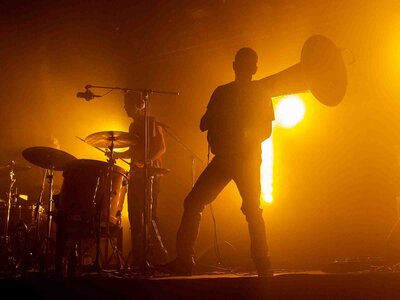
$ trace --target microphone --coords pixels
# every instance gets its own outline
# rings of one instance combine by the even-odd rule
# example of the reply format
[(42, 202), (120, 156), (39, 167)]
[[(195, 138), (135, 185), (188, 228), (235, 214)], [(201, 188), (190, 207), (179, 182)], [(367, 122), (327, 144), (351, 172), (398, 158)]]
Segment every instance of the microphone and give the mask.
[(78, 92), (76, 95), (76, 97), (86, 99), (84, 100), (89, 101), (95, 98), (96, 97), (101, 97), (101, 96), (93, 94), (93, 92), (88, 89), (87, 88), (85, 92)]

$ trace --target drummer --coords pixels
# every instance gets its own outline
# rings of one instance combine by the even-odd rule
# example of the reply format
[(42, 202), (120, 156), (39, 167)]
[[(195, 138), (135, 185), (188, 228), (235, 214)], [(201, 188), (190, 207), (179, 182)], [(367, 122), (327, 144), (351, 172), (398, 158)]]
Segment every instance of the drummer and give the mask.
[[(125, 94), (124, 103), (124, 107), (127, 114), (133, 120), (129, 128), (129, 133), (138, 138), (134, 146), (123, 152), (115, 153), (114, 158), (131, 158), (130, 178), (128, 190), (128, 212), (131, 229), (132, 257), (133, 267), (140, 267), (145, 259), (144, 254), (145, 250), (142, 241), (142, 231), (144, 227), (142, 223), (143, 217), (143, 207), (145, 199), (145, 189), (146, 181), (144, 169), (145, 139), (145, 108), (145, 102), (140, 93), (134, 92), (129, 92)], [(151, 167), (156, 168), (161, 168), (161, 159), (166, 150), (163, 129), (156, 121), (154, 117), (149, 116), (149, 144), (148, 159), (151, 163)], [(159, 176), (155, 176), (153, 180), (152, 194), (153, 202), (153, 220), (156, 220), (157, 199), (159, 192)]]

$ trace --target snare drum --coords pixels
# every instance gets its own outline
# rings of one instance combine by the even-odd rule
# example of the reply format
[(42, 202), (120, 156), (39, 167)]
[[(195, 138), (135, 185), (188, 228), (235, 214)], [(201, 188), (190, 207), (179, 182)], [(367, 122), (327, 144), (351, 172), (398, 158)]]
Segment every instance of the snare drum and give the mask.
[[(90, 222), (97, 219), (98, 212), (101, 212), (101, 223), (118, 224), (121, 219), (121, 215), (128, 182), (125, 170), (118, 166), (113, 165), (112, 190), (110, 187), (110, 181), (108, 176), (109, 164), (101, 161), (86, 159), (78, 159), (69, 163), (66, 167), (63, 173), (63, 182), (60, 193), (58, 214), (63, 215), (65, 220), (75, 222)], [(108, 209), (109, 204), (109, 216), (107, 219)], [(110, 189), (113, 195), (110, 196)]]

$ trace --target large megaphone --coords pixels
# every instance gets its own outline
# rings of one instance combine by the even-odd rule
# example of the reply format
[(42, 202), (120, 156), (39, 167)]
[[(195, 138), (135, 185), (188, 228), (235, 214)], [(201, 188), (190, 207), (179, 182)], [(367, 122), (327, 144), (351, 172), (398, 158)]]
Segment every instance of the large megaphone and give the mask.
[(347, 85), (347, 79), (346, 68), (340, 51), (331, 40), (321, 35), (314, 35), (307, 40), (302, 49), (300, 62), (278, 73), (269, 76), (260, 80), (261, 83), (266, 85), (271, 92), (271, 96), (279, 96), (307, 91), (310, 91), (318, 101), (328, 106), (335, 106), (341, 102), (345, 94)]

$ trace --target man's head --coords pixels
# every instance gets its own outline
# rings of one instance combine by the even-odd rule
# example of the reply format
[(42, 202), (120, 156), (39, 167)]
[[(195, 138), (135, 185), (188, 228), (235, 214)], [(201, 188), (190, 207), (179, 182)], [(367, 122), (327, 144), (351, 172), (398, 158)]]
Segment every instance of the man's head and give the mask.
[(238, 50), (235, 56), (235, 59), (233, 63), (233, 68), (235, 72), (236, 78), (236, 80), (251, 80), (252, 76), (253, 75), (257, 72), (257, 67), (258, 55), (253, 49), (245, 47)]
[(145, 105), (145, 101), (143, 99), (141, 95), (141, 93), (135, 92), (127, 92), (126, 94), (125, 92), (124, 104), (124, 108), (128, 116), (133, 118), (136, 114), (140, 113), (144, 109)]

